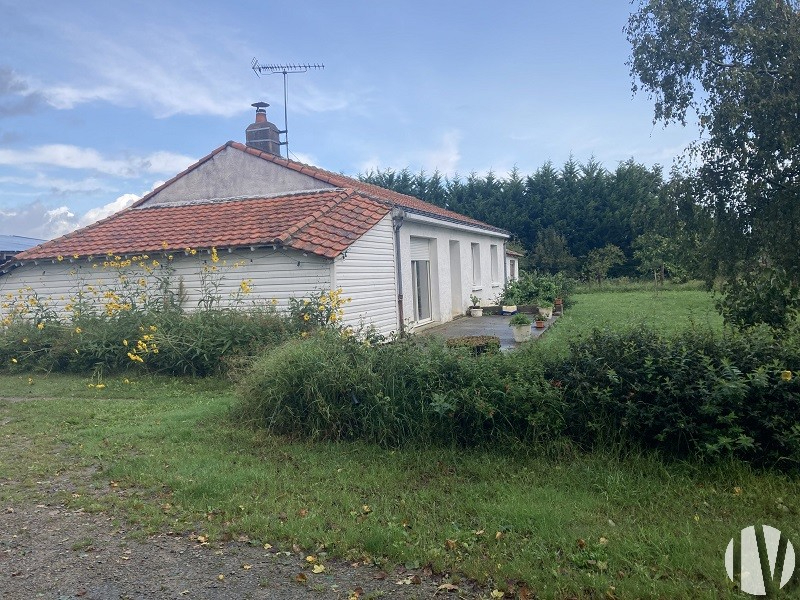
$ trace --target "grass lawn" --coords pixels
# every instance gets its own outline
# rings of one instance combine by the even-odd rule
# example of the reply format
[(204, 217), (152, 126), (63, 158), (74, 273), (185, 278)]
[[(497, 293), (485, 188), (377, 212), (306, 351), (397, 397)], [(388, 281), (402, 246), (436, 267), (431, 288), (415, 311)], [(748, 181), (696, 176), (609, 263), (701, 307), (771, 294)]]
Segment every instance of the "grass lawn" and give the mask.
[(702, 290), (667, 289), (657, 293), (650, 291), (608, 291), (579, 293), (572, 297), (572, 305), (568, 307), (563, 315), (541, 340), (541, 344), (545, 349), (565, 348), (569, 340), (587, 333), (596, 328), (616, 330), (643, 325), (664, 333), (672, 333), (692, 327), (702, 327), (718, 330), (722, 330), (722, 318), (714, 308), (712, 294)]
[[(779, 528), (800, 546), (800, 481), (779, 474), (755, 473), (738, 463), (706, 468), (682, 464), (666, 465), (652, 456), (585, 455), (563, 449), (559, 458), (442, 450), (389, 451), (360, 444), (313, 444), (271, 437), (232, 426), (227, 414), (235, 399), (227, 384), (211, 381), (182, 381), (170, 379), (106, 380), (104, 389), (88, 388), (86, 380), (55, 376), (0, 376), (2, 393), (29, 398), (25, 401), (0, 401), (0, 502), (5, 505), (24, 500), (58, 502), (77, 508), (106, 511), (140, 524), (143, 534), (165, 529), (223, 538), (245, 534), (257, 542), (289, 547), (294, 542), (313, 552), (324, 546), (329, 553), (347, 558), (431, 566), (437, 570), (459, 574), (502, 589), (520, 580), (541, 597), (692, 598), (737, 597), (724, 573), (723, 556), (728, 541), (742, 528), (762, 521)], [(48, 497), (54, 479), (89, 471), (93, 477), (78, 477), (79, 488)]]

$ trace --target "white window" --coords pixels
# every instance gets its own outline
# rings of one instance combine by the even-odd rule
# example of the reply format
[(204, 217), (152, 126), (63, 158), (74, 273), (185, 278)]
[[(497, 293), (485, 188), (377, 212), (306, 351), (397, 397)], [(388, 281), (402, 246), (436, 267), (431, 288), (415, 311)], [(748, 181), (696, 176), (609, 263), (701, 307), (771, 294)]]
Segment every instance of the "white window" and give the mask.
[(498, 249), (498, 245), (490, 245), (491, 273), (491, 281), (493, 286), (499, 286), (499, 268)]
[(480, 248), (480, 244), (476, 243), (471, 243), (472, 269), (472, 288), (474, 291), (482, 288), (481, 280)]
[(431, 320), (430, 279), (430, 262), (426, 260), (412, 260), (412, 281), (413, 299), (414, 321), (419, 323)]
[(431, 271), (430, 267), (431, 251), (431, 240), (428, 238), (410, 237), (410, 244), (414, 322), (427, 322), (432, 318), (431, 307)]
[(510, 280), (516, 280), (517, 278), (517, 267), (516, 260), (514, 259), (509, 259), (509, 276)]

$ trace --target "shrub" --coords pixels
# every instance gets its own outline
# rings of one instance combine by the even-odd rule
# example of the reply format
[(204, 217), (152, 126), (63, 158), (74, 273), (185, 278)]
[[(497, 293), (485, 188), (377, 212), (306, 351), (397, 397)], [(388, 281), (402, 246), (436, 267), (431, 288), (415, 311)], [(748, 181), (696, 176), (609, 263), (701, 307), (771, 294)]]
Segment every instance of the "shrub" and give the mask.
[(548, 367), (548, 373), (564, 390), (569, 435), (587, 446), (616, 440), (657, 449), (675, 456), (693, 455), (704, 458), (735, 457), (758, 463), (800, 464), (800, 381), (790, 373), (800, 365), (800, 352), (796, 333), (781, 334), (767, 328), (757, 328), (745, 333), (730, 332), (718, 337), (708, 331), (692, 330), (668, 339), (644, 328), (627, 332), (594, 331), (588, 338), (572, 344), (567, 361)]
[(556, 298), (562, 298), (566, 304), (575, 286), (574, 281), (561, 273), (553, 275), (534, 272), (535, 273), (524, 273), (519, 279), (510, 281), (505, 287), (500, 299), (500, 305), (519, 305), (543, 303), (544, 304), (553, 305)]
[(30, 321), (17, 320), (0, 333), (0, 369), (55, 371), (90, 373), (97, 369), (113, 372), (136, 368), (144, 368), (151, 372), (198, 375), (216, 375), (226, 372), (232, 363), (276, 345), (299, 332), (290, 320), (277, 314), (271, 306), (244, 311), (229, 310), (206, 310), (187, 314), (176, 310), (144, 312), (134, 311), (119, 311), (112, 315), (85, 313), (70, 323), (49, 322), (36, 324)]
[(765, 324), (779, 328), (785, 328), (794, 321), (800, 309), (800, 286), (784, 269), (764, 266), (754, 271), (740, 275), (725, 283), (723, 287), (723, 297), (716, 302), (716, 307), (723, 317), (726, 324), (730, 324), (741, 328), (761, 324)]
[(392, 447), (416, 443), (476, 446), (511, 440), (533, 443), (558, 438), (563, 427), (559, 393), (538, 374), (524, 372), (511, 357), (499, 353), (474, 357), (468, 349), (449, 348), (438, 340), (404, 339), (378, 346), (368, 346), (351, 338), (346, 339), (332, 332), (324, 331), (302, 340), (293, 340), (259, 358), (239, 389), (242, 401), (237, 413), (239, 418), (279, 433), (329, 440), (360, 439)]

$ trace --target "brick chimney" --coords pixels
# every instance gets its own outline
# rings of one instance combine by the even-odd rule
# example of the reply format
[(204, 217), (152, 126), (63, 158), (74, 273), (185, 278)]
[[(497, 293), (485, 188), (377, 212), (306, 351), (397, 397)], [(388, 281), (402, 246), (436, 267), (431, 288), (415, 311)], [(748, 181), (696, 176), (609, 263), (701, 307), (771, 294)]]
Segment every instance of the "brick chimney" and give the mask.
[(246, 145), (270, 154), (281, 156), (280, 151), (280, 141), (278, 128), (272, 123), (267, 120), (266, 109), (270, 104), (263, 102), (257, 102), (250, 105), (256, 108), (255, 122), (249, 125), (246, 130)]

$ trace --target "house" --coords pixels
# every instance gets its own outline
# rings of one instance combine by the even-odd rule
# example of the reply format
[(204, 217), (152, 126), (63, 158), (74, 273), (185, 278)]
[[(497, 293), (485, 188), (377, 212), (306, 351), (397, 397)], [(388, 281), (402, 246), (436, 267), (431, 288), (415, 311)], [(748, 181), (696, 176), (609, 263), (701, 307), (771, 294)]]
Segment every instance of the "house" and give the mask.
[(247, 292), (246, 302), (273, 302), (285, 308), (290, 297), (304, 297), (316, 290), (341, 289), (352, 301), (344, 307), (346, 323), (372, 325), (383, 334), (445, 321), (465, 313), (474, 294), (486, 305), (498, 297), (507, 279), (506, 231), (412, 197), (279, 156), (278, 129), (266, 119), (265, 103), (257, 104), (256, 121), (246, 129), (247, 144), (227, 142), (126, 209), (96, 223), (27, 250), (0, 267), (0, 295), (30, 287), (61, 311), (78, 290), (91, 286), (95, 289), (118, 282), (120, 268), (131, 272), (123, 277), (126, 282), (150, 269), (150, 260), (162, 265), (169, 260), (172, 289), (180, 288), (181, 305), (189, 309), (203, 303), (203, 283), (208, 283), (209, 268), (227, 264), (229, 271), (215, 270), (213, 283), (218, 305), (242, 303), (242, 291)]
[(44, 240), (40, 239), (11, 235), (0, 235), (0, 264), (4, 263), (12, 258), (20, 252), (26, 250), (43, 242)]

